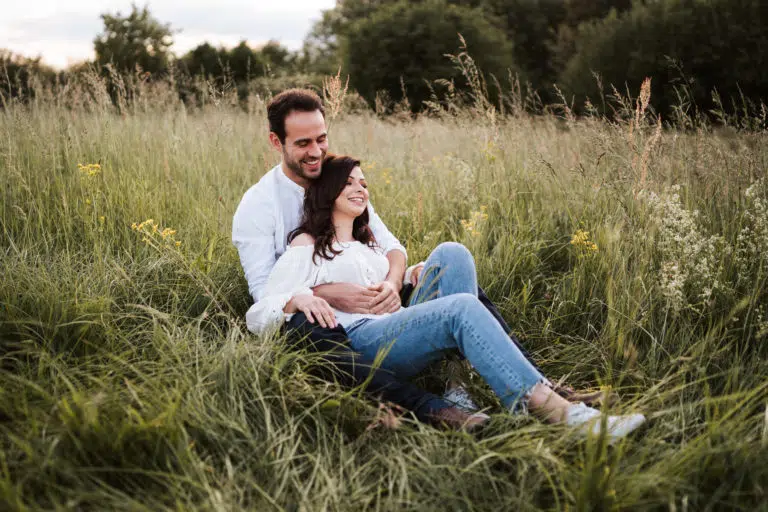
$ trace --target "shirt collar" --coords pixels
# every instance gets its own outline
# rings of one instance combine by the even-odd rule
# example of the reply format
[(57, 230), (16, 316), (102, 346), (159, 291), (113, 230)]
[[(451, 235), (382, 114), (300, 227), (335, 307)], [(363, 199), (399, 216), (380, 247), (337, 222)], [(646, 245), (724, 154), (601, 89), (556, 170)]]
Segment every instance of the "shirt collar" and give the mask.
[(301, 194), (302, 198), (305, 193), (305, 189), (290, 179), (284, 172), (282, 164), (278, 164), (278, 178), (280, 182), (296, 193)]

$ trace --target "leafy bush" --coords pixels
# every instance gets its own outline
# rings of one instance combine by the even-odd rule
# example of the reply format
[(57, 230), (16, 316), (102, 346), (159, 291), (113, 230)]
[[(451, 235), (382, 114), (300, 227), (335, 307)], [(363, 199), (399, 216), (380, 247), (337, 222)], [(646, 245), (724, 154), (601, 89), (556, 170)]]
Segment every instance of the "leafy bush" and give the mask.
[(619, 15), (613, 13), (601, 21), (581, 24), (575, 42), (575, 53), (561, 74), (561, 80), (578, 102), (589, 97), (598, 107), (602, 107), (601, 97), (603, 93), (591, 72), (598, 73), (604, 85), (613, 84), (620, 91), (637, 89), (645, 77), (653, 77), (654, 107), (659, 111), (670, 114), (675, 106), (682, 108), (691, 118), (707, 115), (711, 109), (721, 107), (711, 93), (716, 89), (725, 103), (721, 109), (733, 111), (749, 102), (740, 98), (764, 98), (768, 92), (768, 76), (764, 71), (768, 63), (768, 58), (763, 50), (768, 44), (764, 21), (768, 18), (768, 4), (759, 0), (660, 0), (635, 5), (632, 10)]
[(358, 20), (348, 28), (343, 43), (343, 53), (346, 59), (346, 67), (351, 77), (350, 84), (372, 105), (378, 91), (384, 91), (393, 99), (407, 99), (412, 109), (417, 110), (424, 100), (430, 99), (430, 83), (438, 79), (455, 80), (459, 86), (461, 74), (446, 55), (456, 53), (460, 43), (459, 34), (466, 40), (469, 52), (484, 73), (505, 76), (512, 63), (512, 49), (503, 32), (489, 21), (482, 10), (449, 4), (442, 0), (430, 0), (415, 5), (405, 2), (382, 6), (365, 19)]

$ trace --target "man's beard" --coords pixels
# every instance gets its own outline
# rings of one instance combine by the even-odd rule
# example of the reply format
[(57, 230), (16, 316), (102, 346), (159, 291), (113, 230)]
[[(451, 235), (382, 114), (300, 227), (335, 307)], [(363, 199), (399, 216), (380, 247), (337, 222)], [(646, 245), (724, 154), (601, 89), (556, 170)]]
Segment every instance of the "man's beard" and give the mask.
[[(303, 179), (308, 180), (313, 180), (319, 178), (319, 173), (316, 175), (307, 175), (302, 166), (300, 160), (290, 160), (286, 152), (283, 150), (283, 161), (286, 167), (288, 167), (294, 174)], [(321, 165), (326, 155), (324, 152), (319, 159)]]

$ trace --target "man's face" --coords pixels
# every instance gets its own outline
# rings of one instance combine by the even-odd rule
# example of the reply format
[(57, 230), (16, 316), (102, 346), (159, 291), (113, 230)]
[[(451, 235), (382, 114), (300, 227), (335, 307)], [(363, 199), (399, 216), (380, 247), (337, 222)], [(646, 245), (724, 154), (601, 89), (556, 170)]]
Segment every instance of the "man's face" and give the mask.
[(270, 139), (275, 147), (281, 150), (285, 172), (294, 175), (289, 177), (298, 183), (306, 187), (310, 181), (320, 177), (322, 161), (326, 154), (328, 149), (327, 133), (324, 117), (320, 111), (307, 112), (293, 111), (285, 118), (285, 126), (286, 134), (285, 143), (281, 144), (276, 134), (270, 132)]

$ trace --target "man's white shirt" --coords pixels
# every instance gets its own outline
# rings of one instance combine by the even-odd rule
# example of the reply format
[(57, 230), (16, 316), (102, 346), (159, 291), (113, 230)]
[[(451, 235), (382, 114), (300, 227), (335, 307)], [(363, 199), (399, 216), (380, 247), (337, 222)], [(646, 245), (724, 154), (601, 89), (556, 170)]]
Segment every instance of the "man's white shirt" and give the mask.
[[(285, 251), (288, 246), (287, 235), (299, 226), (301, 220), (305, 190), (286, 176), (279, 163), (245, 193), (234, 215), (232, 230), (232, 240), (238, 251), (251, 296), (257, 303), (260, 299), (266, 282), (277, 260)], [(383, 250), (385, 254), (392, 250), (398, 250), (407, 255), (406, 250), (388, 229), (369, 203), (369, 226), (378, 244)]]

